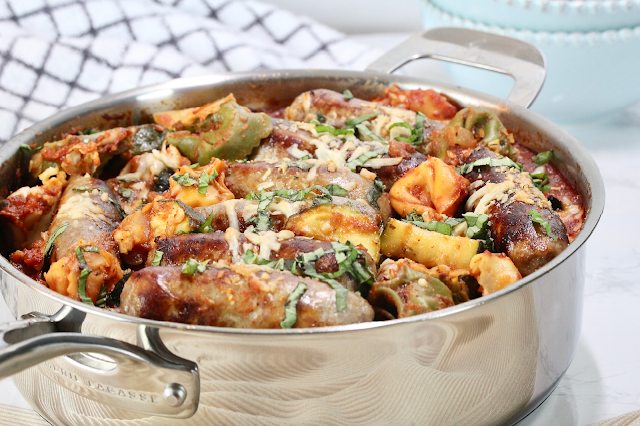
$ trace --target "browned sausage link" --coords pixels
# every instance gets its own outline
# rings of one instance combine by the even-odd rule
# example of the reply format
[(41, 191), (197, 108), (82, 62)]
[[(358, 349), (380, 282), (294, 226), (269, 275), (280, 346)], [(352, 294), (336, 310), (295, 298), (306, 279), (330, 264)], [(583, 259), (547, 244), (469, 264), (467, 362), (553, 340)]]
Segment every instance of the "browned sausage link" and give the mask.
[[(355, 98), (346, 100), (343, 94), (327, 89), (319, 89), (301, 93), (285, 111), (285, 119), (293, 121), (303, 121), (308, 122), (313, 119), (317, 119), (319, 114), (324, 115), (327, 124), (339, 128), (344, 128), (348, 119), (368, 114), (376, 113), (383, 115), (399, 114), (413, 118), (414, 123), (416, 112), (404, 109), (378, 105), (377, 103)], [(431, 120), (427, 118), (425, 122), (424, 137), (426, 142), (430, 139), (432, 131), (444, 127), (443, 122), (436, 120)], [(387, 135), (380, 135), (385, 139)]]
[(148, 267), (134, 273), (126, 283), (122, 292), (120, 309), (126, 314), (156, 320), (225, 327), (246, 328), (278, 328), (285, 315), (284, 309), (287, 298), (300, 282), (306, 283), (307, 288), (297, 305), (297, 315), (296, 328), (340, 325), (372, 321), (374, 312), (366, 300), (350, 291), (346, 299), (346, 308), (338, 312), (336, 306), (336, 293), (329, 285), (312, 279), (298, 277), (286, 272), (274, 271), (269, 268), (252, 265), (232, 264), (214, 264), (202, 273), (191, 275), (183, 274), (179, 267)]
[(70, 178), (66, 189), (61, 198), (58, 210), (49, 228), (49, 236), (64, 223), (68, 225), (64, 232), (55, 239), (55, 244), (51, 257), (52, 263), (62, 258), (74, 254), (80, 239), (86, 244), (95, 245), (115, 256), (119, 254), (117, 246), (111, 234), (122, 220), (120, 209), (111, 201), (117, 199), (103, 180), (94, 178), (76, 175)]
[[(181, 266), (190, 259), (194, 259), (200, 262), (207, 260), (214, 261), (233, 261), (233, 254), (223, 232), (215, 232), (206, 234), (188, 234), (156, 239), (156, 250), (163, 252), (159, 266)], [(319, 249), (327, 251), (332, 249), (331, 243), (300, 237), (296, 237), (280, 242), (280, 250), (272, 251), (269, 260), (276, 261), (280, 259), (294, 259), (304, 253), (309, 253)], [(316, 271), (320, 273), (326, 272), (330, 273), (338, 271), (339, 267), (334, 254), (330, 253), (319, 258), (315, 263)], [(365, 250), (358, 249), (358, 261), (375, 276), (375, 265), (372, 259)], [(350, 276), (346, 273), (335, 279), (352, 291), (362, 290)], [(244, 235), (239, 235), (238, 240), (238, 255), (242, 256), (245, 251), (243, 247), (248, 241)], [(154, 257), (151, 253), (147, 262), (147, 267), (152, 264)]]
[(389, 157), (401, 157), (403, 158), (402, 162), (394, 166), (385, 166), (378, 169), (369, 169), (373, 172), (382, 180), (385, 185), (385, 189), (389, 191), (395, 182), (403, 176), (410, 170), (422, 164), (428, 158), (423, 154), (418, 152), (408, 143), (397, 141), (390, 141), (389, 146)]
[(250, 158), (257, 161), (274, 159), (291, 161), (295, 160), (288, 151), (292, 146), (297, 145), (298, 149), (306, 151), (313, 155), (317, 147), (311, 142), (313, 138), (311, 133), (298, 128), (296, 124), (285, 120), (272, 119), (273, 129), (269, 137), (263, 139), (259, 147), (255, 148)]
[(92, 273), (86, 278), (86, 294), (95, 303), (103, 285), (110, 292), (122, 276), (118, 247), (114, 240), (112, 233), (122, 219), (119, 209), (114, 203), (114, 195), (102, 180), (94, 178), (76, 175), (71, 177), (61, 199), (59, 208), (49, 229), (49, 237), (58, 231), (64, 230), (53, 240), (54, 245), (51, 255), (51, 268), (43, 275), (49, 287), (62, 294), (78, 298), (78, 286), (83, 265), (76, 257), (76, 248), (91, 246), (97, 247), (99, 251), (88, 251), (83, 254), (84, 260)]
[(297, 167), (289, 167), (284, 170), (276, 165), (261, 161), (249, 163), (235, 163), (229, 165), (229, 174), (224, 181), (226, 185), (236, 198), (243, 198), (251, 192), (260, 193), (259, 186), (266, 183), (274, 183), (265, 191), (272, 191), (286, 188), (298, 190), (307, 188), (314, 185), (326, 186), (334, 183), (342, 188), (348, 188), (349, 192), (346, 198), (367, 200), (366, 194), (373, 186), (372, 182), (353, 172), (346, 170), (329, 171), (326, 166), (320, 166), (314, 176), (309, 180), (310, 173)]
[[(508, 255), (523, 276), (530, 274), (550, 261), (568, 246), (568, 237), (563, 223), (551, 207), (549, 202), (539, 190), (534, 187), (528, 175), (514, 168), (481, 166), (475, 168), (464, 176), (472, 183), (470, 187), (470, 201), (478, 191), (486, 190), (486, 184), (498, 184), (509, 181), (513, 182), (510, 188), (505, 185), (506, 195), (501, 200), (496, 199), (489, 203), (486, 212), (490, 217), (491, 236), (494, 240), (495, 249)], [(553, 238), (547, 234), (544, 227), (534, 223), (529, 213), (532, 209), (536, 211), (549, 223), (552, 232), (558, 239)], [(488, 157), (499, 158), (499, 156), (485, 147), (474, 151), (469, 157), (467, 163)], [(477, 214), (477, 205), (484, 201), (480, 199), (474, 202)], [(484, 182), (480, 187), (476, 182)]]

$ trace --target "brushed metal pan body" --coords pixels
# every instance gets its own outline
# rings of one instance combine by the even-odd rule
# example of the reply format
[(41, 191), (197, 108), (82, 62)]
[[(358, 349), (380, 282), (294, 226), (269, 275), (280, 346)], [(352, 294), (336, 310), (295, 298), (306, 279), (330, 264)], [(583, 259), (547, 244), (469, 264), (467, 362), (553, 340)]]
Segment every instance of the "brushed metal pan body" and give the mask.
[[(318, 71), (311, 70), (244, 73), (181, 79), (106, 97), (62, 112), (29, 128), (4, 146), (0, 156), (0, 180), (4, 191), (15, 187), (22, 159), (19, 144), (43, 143), (73, 126), (114, 126), (140, 121), (155, 111), (201, 105), (233, 92), (241, 104), (258, 107), (287, 105), (301, 92), (315, 88), (350, 89), (356, 97), (373, 98), (394, 82), (405, 88), (434, 88), (460, 103), (490, 108), (514, 133), (517, 140), (537, 150), (554, 149), (561, 160), (558, 164), (584, 197), (588, 214), (583, 230), (564, 252), (537, 272), (494, 294), (447, 309), (400, 320), (314, 329), (270, 330), (238, 330), (144, 320), (88, 306), (55, 293), (17, 271), (4, 257), (0, 258), (0, 286), (14, 317), (23, 319), (0, 329), (0, 376), (13, 375), (20, 392), (44, 418), (55, 424), (184, 425), (238, 424), (291, 425), (454, 425), (467, 424), (488, 425), (516, 423), (539, 405), (555, 387), (571, 362), (578, 340), (581, 322), (585, 264), (585, 242), (598, 222), (604, 206), (604, 184), (595, 163), (575, 139), (548, 120), (516, 104), (478, 93), (425, 80), (370, 72)], [(388, 56), (372, 65), (376, 70), (391, 70), (397, 60)], [(427, 56), (421, 52), (408, 59)], [(520, 103), (528, 103), (521, 92)]]

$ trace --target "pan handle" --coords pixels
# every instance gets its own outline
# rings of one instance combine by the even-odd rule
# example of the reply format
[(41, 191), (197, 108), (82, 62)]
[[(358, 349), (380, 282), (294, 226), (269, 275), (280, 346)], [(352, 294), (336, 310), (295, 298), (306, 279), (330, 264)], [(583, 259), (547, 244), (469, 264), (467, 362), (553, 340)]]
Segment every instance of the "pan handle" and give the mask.
[(417, 59), (430, 58), (492, 71), (511, 76), (516, 81), (506, 100), (528, 108), (533, 102), (542, 88), (546, 77), (545, 60), (541, 51), (529, 43), (512, 38), (464, 28), (439, 27), (414, 35), (386, 53), (368, 66), (367, 71), (391, 73), (404, 65)]
[(84, 314), (68, 306), (52, 316), (35, 313), (27, 314), (21, 320), (0, 325), (0, 378), (4, 378), (41, 363), (46, 367), (40, 370), (51, 379), (84, 397), (119, 408), (173, 418), (188, 418), (195, 414), (199, 401), (199, 372), (195, 363), (176, 356), (163, 345), (157, 328), (137, 325), (138, 346), (113, 339), (74, 332), (59, 331), (62, 318)]

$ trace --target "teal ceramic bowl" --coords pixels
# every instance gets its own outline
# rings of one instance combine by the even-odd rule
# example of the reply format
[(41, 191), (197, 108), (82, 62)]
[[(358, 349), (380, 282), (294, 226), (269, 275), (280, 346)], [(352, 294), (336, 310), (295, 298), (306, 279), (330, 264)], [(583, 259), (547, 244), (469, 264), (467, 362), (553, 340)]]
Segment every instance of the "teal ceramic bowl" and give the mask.
[[(547, 77), (544, 87), (531, 108), (556, 122), (567, 123), (585, 122), (597, 119), (640, 101), (640, 26), (604, 31), (574, 32), (552, 32), (521, 30), (486, 25), (448, 13), (436, 7), (431, 1), (421, 0), (424, 28), (444, 26), (460, 26), (517, 38), (534, 44), (543, 51), (547, 64)], [(480, 74), (477, 70), (462, 66), (447, 66), (447, 70), (455, 84), (494, 95), (503, 96), (508, 93), (512, 84), (509, 78), (491, 73)]]
[(579, 32), (602, 31), (632, 27), (640, 25), (640, 0), (430, 0), (433, 5), (446, 12), (482, 24), (522, 30), (560, 32)]

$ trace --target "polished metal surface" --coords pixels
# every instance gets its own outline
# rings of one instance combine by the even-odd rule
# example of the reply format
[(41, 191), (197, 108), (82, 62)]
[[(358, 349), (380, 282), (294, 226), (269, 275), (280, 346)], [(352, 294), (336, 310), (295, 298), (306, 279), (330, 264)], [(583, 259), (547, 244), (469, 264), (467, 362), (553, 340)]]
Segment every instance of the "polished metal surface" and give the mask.
[(545, 61), (541, 51), (534, 46), (521, 40), (469, 29), (442, 27), (432, 29), (415, 35), (389, 51), (367, 67), (367, 71), (375, 72), (390, 73), (410, 62), (419, 59), (435, 59), (492, 71), (510, 76), (515, 80), (514, 85), (507, 98), (509, 102), (528, 108), (533, 102), (542, 88), (546, 76)]
[[(201, 105), (233, 92), (240, 103), (255, 107), (285, 106), (300, 92), (320, 87), (341, 91), (349, 88), (357, 97), (373, 98), (394, 82), (406, 88), (434, 88), (462, 104), (480, 105), (494, 110), (519, 141), (538, 150), (554, 149), (562, 159), (561, 168), (586, 200), (588, 214), (584, 229), (565, 251), (541, 270), (494, 294), (440, 311), (400, 320), (313, 329), (271, 330), (239, 330), (152, 321), (122, 315), (65, 298), (21, 274), (4, 258), (0, 258), (0, 284), (5, 300), (16, 317), (36, 311), (25, 327), (35, 332), (25, 343), (48, 336), (52, 321), (45, 318), (67, 310), (73, 312), (73, 324), (53, 320), (57, 329), (50, 336), (74, 334), (94, 338), (95, 346), (78, 348), (92, 353), (56, 357), (13, 376), (22, 394), (47, 420), (60, 425), (105, 424), (120, 418), (119, 424), (174, 425), (247, 424), (283, 425), (316, 424), (404, 425), (513, 424), (530, 412), (548, 396), (568, 367), (577, 345), (581, 320), (584, 277), (584, 243), (596, 226), (604, 206), (604, 185), (594, 162), (574, 138), (547, 120), (515, 104), (478, 93), (418, 79), (369, 72), (313, 71), (273, 71), (180, 79), (111, 96), (60, 113), (31, 127), (11, 140), (0, 154), (0, 182), (6, 187), (15, 187), (16, 171), (21, 161), (20, 143), (43, 143), (73, 126), (115, 126), (141, 121), (154, 111)], [(192, 394), (185, 376), (176, 379), (152, 363), (138, 372), (133, 364), (151, 353), (177, 367), (182, 361), (194, 380), (199, 376), (199, 395)], [(155, 377), (153, 392), (162, 407), (197, 405), (197, 410), (191, 418), (168, 419), (165, 412), (149, 410), (146, 377)], [(95, 389), (96, 376), (109, 379), (114, 392)], [(115, 341), (127, 343), (117, 355), (98, 346), (108, 347)], [(15, 345), (0, 352), (9, 359)]]

